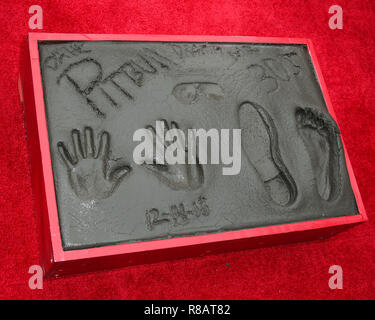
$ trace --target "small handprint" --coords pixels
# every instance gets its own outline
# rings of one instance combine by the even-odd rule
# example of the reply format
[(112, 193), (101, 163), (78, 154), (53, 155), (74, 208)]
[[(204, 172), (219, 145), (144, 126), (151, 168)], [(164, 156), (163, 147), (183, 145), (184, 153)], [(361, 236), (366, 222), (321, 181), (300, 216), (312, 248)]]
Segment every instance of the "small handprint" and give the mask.
[(58, 150), (62, 160), (66, 166), (70, 183), (77, 197), (83, 200), (104, 199), (109, 197), (113, 193), (125, 176), (129, 174), (131, 170), (130, 166), (123, 165), (110, 169), (109, 166), (109, 156), (110, 136), (108, 132), (103, 132), (100, 137), (99, 147), (97, 153), (92, 128), (86, 127), (84, 130), (84, 142), (81, 141), (81, 132), (75, 128), (72, 132), (72, 137), (74, 157), (73, 158), (62, 141), (57, 144)]
[[(185, 145), (180, 145), (181, 150), (184, 150), (185, 156), (185, 161), (183, 164), (179, 163), (173, 164), (160, 164), (161, 162), (157, 155), (153, 160), (151, 164), (143, 164), (144, 167), (152, 172), (164, 183), (174, 190), (196, 190), (203, 184), (204, 178), (203, 169), (198, 159), (188, 159), (196, 156), (189, 152), (188, 153), (186, 142)], [(154, 145), (156, 145), (156, 141), (158, 138), (166, 151), (168, 146), (175, 142), (166, 141), (166, 139), (159, 136), (153, 126), (150, 125), (145, 128), (149, 129), (153, 136)], [(164, 128), (164, 135), (170, 129), (179, 129), (178, 124), (172, 120), (170, 128), (167, 121), (163, 118)], [(178, 139), (177, 141), (182, 141), (183, 140)]]

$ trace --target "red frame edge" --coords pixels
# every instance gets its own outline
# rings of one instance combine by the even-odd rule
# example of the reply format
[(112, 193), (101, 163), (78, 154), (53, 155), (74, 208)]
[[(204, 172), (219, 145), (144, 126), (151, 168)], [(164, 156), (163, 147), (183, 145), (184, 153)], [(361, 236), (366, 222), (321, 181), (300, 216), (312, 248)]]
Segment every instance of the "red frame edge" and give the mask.
[(63, 275), (145, 263), (151, 263), (173, 258), (180, 258), (280, 244), (326, 237), (363, 222), (367, 221), (367, 216), (350, 161), (343, 141), (346, 162), (351, 183), (358, 207), (359, 215), (340, 217), (278, 225), (196, 236), (148, 241), (138, 243), (120, 244), (80, 250), (64, 251), (62, 247), (49, 145), (42, 85), (38, 47), (38, 41), (49, 40), (77, 40), (95, 41), (102, 40), (147, 41), (224, 42), (280, 43), (303, 44), (307, 46), (319, 81), (328, 110), (336, 121), (336, 118), (311, 40), (307, 39), (233, 36), (201, 36), (161, 35), (77, 34), (29, 33), (28, 44), (21, 61), (21, 70), (19, 84), (21, 102), (24, 106), (27, 134), (30, 149), (34, 197), (42, 220), (40, 229), (43, 235), (41, 243), (42, 257), (42, 263), (46, 277), (57, 277)]

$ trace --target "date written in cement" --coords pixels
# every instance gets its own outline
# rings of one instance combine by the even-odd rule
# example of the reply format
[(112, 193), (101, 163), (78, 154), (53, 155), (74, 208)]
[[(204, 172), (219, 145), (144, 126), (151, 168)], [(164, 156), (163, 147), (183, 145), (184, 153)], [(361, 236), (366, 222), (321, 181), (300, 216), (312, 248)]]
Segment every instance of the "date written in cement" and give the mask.
[(155, 208), (146, 211), (146, 226), (149, 231), (153, 230), (155, 226), (165, 223), (171, 223), (172, 227), (187, 225), (191, 222), (193, 218), (198, 218), (201, 216), (208, 216), (210, 212), (208, 206), (206, 202), (206, 197), (200, 196), (197, 201), (193, 202), (191, 210), (186, 210), (183, 203), (172, 205), (170, 207), (170, 212), (164, 212), (160, 213), (159, 209)]
[(230, 305), (212, 304), (190, 304), (186, 307), (170, 306), (157, 306), (151, 303), (151, 306), (146, 306), (143, 314), (150, 315), (167, 315), (173, 318), (178, 314), (201, 315), (230, 315)]

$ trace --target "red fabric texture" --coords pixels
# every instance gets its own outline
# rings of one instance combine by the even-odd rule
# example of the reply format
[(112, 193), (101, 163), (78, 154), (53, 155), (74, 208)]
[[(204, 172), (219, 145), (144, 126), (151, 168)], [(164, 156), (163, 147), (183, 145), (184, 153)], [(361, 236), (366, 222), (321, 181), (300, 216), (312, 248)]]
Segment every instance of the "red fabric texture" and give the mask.
[[(232, 299), (340, 299), (375, 298), (375, 236), (374, 225), (375, 203), (375, 167), (372, 163), (375, 159), (375, 105), (374, 90), (375, 4), (373, 0), (352, 1), (312, 0), (301, 1), (233, 0), (194, 0), (186, 1), (166, 0), (162, 1), (150, 0), (126, 1), (104, 0), (95, 2), (87, 0), (52, 1), (18, 1), (2, 0), (0, 6), (1, 73), (0, 152), (0, 298), (19, 299)], [(28, 32), (29, 6), (37, 4), (43, 8), (44, 24), (43, 32), (80, 33), (125, 33), (264, 36), (304, 38), (312, 39), (354, 170), (370, 221), (326, 240), (294, 244), (131, 267), (45, 281), (43, 290), (30, 290), (28, 284), (30, 266), (39, 263), (37, 219), (32, 196), (28, 151), (24, 128), (24, 118), (18, 95), (17, 83), (22, 47)], [(334, 3), (343, 7), (344, 30), (331, 30), (328, 25), (328, 9)], [(343, 290), (331, 290), (327, 284), (330, 276), (328, 272), (330, 265), (340, 265), (343, 269)]]

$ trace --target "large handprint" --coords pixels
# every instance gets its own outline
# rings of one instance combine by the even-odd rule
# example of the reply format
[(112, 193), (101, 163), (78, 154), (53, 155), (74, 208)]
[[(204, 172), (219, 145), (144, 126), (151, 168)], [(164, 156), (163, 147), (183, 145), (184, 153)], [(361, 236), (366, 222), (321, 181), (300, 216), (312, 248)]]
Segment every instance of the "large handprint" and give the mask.
[[(196, 190), (203, 184), (204, 178), (203, 169), (198, 159), (190, 159), (195, 161), (189, 161), (189, 156), (190, 157), (197, 157), (189, 152), (188, 153), (186, 144), (178, 146), (185, 152), (185, 163), (183, 164), (178, 163), (174, 164), (159, 164), (156, 157), (153, 159), (153, 163), (149, 164), (143, 164), (143, 166), (152, 172), (164, 183), (174, 190)], [(156, 144), (156, 140), (162, 141), (162, 144), (165, 150), (173, 142), (165, 141), (165, 139), (159, 136), (156, 132), (155, 128), (151, 125), (145, 127), (153, 133), (154, 144)], [(167, 121), (163, 119), (165, 132), (166, 132), (170, 129), (179, 129), (178, 124), (172, 120), (170, 128)]]
[(107, 198), (112, 194), (123, 179), (131, 170), (130, 166), (123, 165), (110, 169), (108, 164), (109, 156), (110, 137), (108, 132), (103, 132), (100, 137), (99, 147), (97, 153), (96, 150), (93, 131), (89, 126), (84, 129), (84, 140), (82, 143), (80, 131), (75, 128), (72, 132), (72, 137), (74, 156), (73, 158), (62, 141), (57, 144), (59, 153), (66, 166), (70, 183), (75, 193), (80, 199), (85, 200), (102, 199)]

